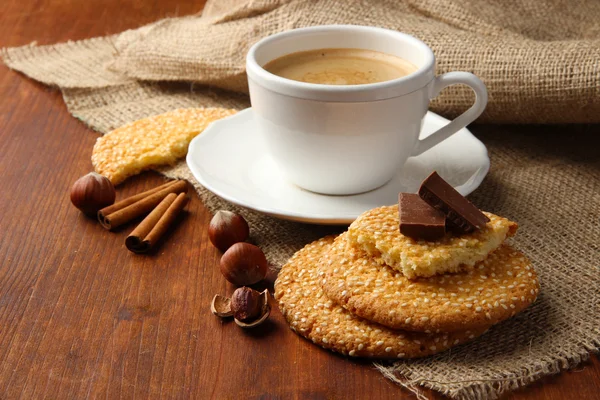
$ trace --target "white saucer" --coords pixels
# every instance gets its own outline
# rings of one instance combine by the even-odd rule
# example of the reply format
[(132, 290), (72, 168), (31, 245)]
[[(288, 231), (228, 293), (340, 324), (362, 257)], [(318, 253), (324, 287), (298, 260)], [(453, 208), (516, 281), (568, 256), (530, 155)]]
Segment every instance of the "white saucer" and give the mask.
[[(334, 196), (322, 195), (307, 191), (287, 181), (268, 154), (254, 124), (252, 108), (248, 108), (234, 115), (213, 123), (190, 143), (187, 159), (187, 163), (196, 179), (206, 188), (220, 197), (235, 204), (283, 219), (320, 224), (349, 224), (364, 211), (378, 206), (396, 204), (399, 192), (416, 192), (422, 180), (435, 170), (462, 194), (467, 195), (478, 187), (487, 173), (490, 165), (486, 147), (465, 128), (445, 141), (419, 156), (409, 158), (400, 172), (385, 185), (367, 193), (345, 196)], [(447, 119), (428, 111), (420, 138), (425, 137), (447, 123)]]

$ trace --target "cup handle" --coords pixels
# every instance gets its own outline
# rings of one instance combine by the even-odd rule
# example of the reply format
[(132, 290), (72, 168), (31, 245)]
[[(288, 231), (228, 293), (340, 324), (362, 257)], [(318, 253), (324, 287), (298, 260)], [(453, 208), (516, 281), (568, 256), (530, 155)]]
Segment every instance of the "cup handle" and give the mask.
[(468, 86), (475, 92), (476, 96), (475, 102), (469, 109), (446, 125), (430, 135), (426, 138), (418, 141), (411, 155), (416, 156), (422, 153), (443, 141), (479, 117), (486, 107), (488, 97), (485, 85), (477, 76), (467, 72), (450, 72), (434, 78), (431, 98), (435, 97), (445, 88), (451, 85), (458, 84), (464, 84)]

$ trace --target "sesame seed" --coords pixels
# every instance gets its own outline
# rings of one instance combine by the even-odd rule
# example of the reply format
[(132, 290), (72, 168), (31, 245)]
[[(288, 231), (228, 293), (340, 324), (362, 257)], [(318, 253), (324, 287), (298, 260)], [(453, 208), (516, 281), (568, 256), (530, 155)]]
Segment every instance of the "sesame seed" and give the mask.
[(399, 358), (403, 358), (405, 355), (405, 353), (398, 353), (397, 357)]
[(359, 351), (363, 349), (364, 347), (365, 346), (361, 343), (360, 343), (357, 348), (358, 348)]
[(407, 319), (406, 317), (405, 324), (410, 324), (410, 323), (412, 320), (411, 316), (410, 318), (409, 316)]
[(385, 351), (389, 353), (390, 351), (391, 353), (392, 347), (387, 347), (386, 346)]
[(348, 354), (351, 356), (355, 356), (355, 350), (351, 350)]

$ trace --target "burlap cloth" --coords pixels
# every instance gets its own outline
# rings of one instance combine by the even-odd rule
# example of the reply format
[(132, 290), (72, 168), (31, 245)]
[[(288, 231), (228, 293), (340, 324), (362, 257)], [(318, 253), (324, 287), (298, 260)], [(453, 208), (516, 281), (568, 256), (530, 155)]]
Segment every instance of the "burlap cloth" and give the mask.
[[(39, 81), (59, 87), (70, 112), (93, 129), (103, 133), (132, 120), (180, 107), (217, 106), (243, 108), (250, 105), (246, 96), (194, 84), (163, 81), (193, 81), (242, 92), (246, 89), (242, 60), (249, 45), (264, 35), (295, 27), (327, 23), (349, 23), (390, 27), (412, 33), (431, 44), (438, 58), (438, 72), (467, 69), (482, 77), (490, 91), (490, 104), (483, 119), (496, 122), (600, 122), (600, 3), (594, 0), (564, 3), (552, 0), (503, 2), (490, 0), (354, 1), (262, 0), (249, 1), (209, 0), (203, 15), (165, 20), (119, 35), (48, 46), (29, 46), (1, 51), (5, 64)], [(577, 364), (600, 349), (600, 127), (592, 126), (532, 127), (476, 126), (473, 130), (488, 147), (492, 163), (491, 172), (471, 198), (480, 208), (517, 220), (521, 227), (513, 244), (531, 257), (540, 276), (542, 288), (538, 301), (525, 312), (497, 326), (475, 342), (426, 359), (376, 365), (386, 377), (416, 392), (421, 384), (455, 398), (491, 398)], [(262, 247), (276, 269), (305, 244), (335, 229), (278, 220), (230, 205), (199, 186), (184, 162), (160, 171), (170, 177), (182, 177), (193, 183), (208, 209), (235, 209), (249, 220), (253, 240)], [(470, 93), (454, 86), (433, 102), (432, 109), (451, 118), (471, 103)]]

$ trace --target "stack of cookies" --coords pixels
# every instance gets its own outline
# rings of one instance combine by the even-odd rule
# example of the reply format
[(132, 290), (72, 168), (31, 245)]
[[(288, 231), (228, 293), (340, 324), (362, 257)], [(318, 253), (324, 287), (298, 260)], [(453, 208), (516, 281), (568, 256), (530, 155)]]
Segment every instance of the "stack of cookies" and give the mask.
[[(364, 212), (342, 235), (325, 237), (308, 245), (294, 255), (282, 269), (275, 284), (275, 297), (292, 330), (321, 346), (351, 356), (381, 358), (415, 358), (437, 353), (480, 336), (492, 326), (515, 315), (535, 301), (539, 290), (537, 276), (527, 257), (504, 242), (506, 238), (515, 235), (518, 224), (496, 215), (462, 208), (463, 197), (452, 189), (452, 196), (447, 197), (447, 188), (429, 184), (442, 181), (435, 172), (423, 183), (419, 195), (400, 194), (400, 205), (382, 207)], [(439, 223), (440, 214), (444, 223), (442, 228)]]

